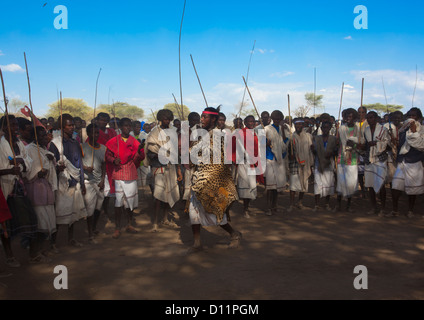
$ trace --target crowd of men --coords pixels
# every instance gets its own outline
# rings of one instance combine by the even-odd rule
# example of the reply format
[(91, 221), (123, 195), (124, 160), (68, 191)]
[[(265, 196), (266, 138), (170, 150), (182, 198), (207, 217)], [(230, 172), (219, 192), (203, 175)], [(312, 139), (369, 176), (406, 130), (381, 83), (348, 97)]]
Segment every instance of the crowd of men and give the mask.
[[(86, 127), (82, 119), (65, 113), (57, 119), (30, 120), (9, 115), (0, 119), (0, 218), (1, 240), (6, 256), (6, 264), (11, 267), (20, 266), (12, 251), (11, 240), (21, 234), (21, 244), (29, 249), (29, 263), (49, 262), (48, 254), (59, 252), (56, 241), (59, 230), (66, 229), (69, 245), (78, 246), (83, 245), (73, 236), (76, 221), (86, 220), (89, 243), (96, 244), (97, 226), (101, 212), (107, 213), (111, 199), (114, 203), (115, 228), (112, 237), (117, 240), (123, 231), (133, 233), (139, 232), (133, 225), (134, 211), (138, 206), (140, 189), (154, 198), (153, 232), (157, 232), (162, 224), (177, 227), (168, 212), (180, 200), (184, 202), (184, 213), (191, 220), (194, 242), (192, 250), (201, 250), (200, 235), (201, 226), (219, 225), (231, 235), (231, 246), (238, 246), (242, 235), (229, 224), (231, 204), (239, 200), (243, 202), (243, 215), (248, 219), (250, 202), (258, 197), (257, 186), (262, 183), (266, 191), (267, 207), (264, 213), (271, 216), (278, 213), (278, 195), (287, 190), (291, 193), (286, 210), (290, 212), (304, 209), (304, 193), (313, 192), (315, 199), (314, 213), (323, 210), (338, 212), (342, 210), (342, 200), (346, 199), (346, 211), (352, 212), (351, 199), (358, 192), (370, 201), (369, 214), (390, 217), (399, 215), (399, 198), (403, 192), (409, 197), (407, 216), (413, 218), (416, 196), (424, 193), (424, 132), (422, 112), (416, 107), (404, 114), (397, 111), (380, 118), (376, 112), (364, 108), (343, 110), (340, 121), (326, 113), (314, 118), (286, 118), (281, 111), (265, 112), (257, 120), (253, 115), (234, 119), (232, 126), (228, 126), (226, 117), (218, 108), (205, 108), (202, 114), (193, 112), (188, 115), (189, 135), (201, 128), (209, 132), (213, 143), (212, 133), (218, 131), (230, 133), (242, 147), (244, 159), (257, 159), (261, 147), (265, 149), (265, 159), (242, 163), (237, 162), (233, 151), (230, 163), (207, 163), (200, 159), (194, 163), (162, 163), (159, 150), (169, 141), (167, 130), (174, 130), (179, 139), (178, 147), (181, 154), (182, 136), (181, 122), (170, 110), (162, 109), (157, 114), (157, 123), (147, 124), (127, 118), (112, 118), (106, 113), (101, 113)], [(392, 211), (386, 211), (386, 188), (392, 192)], [(197, 155), (212, 154), (201, 145)], [(334, 194), (337, 199), (336, 205), (331, 206), (330, 199)], [(253, 139), (253, 146), (246, 142), (249, 134)], [(189, 141), (190, 150), (196, 146), (197, 142)], [(259, 139), (263, 132), (267, 139)]]

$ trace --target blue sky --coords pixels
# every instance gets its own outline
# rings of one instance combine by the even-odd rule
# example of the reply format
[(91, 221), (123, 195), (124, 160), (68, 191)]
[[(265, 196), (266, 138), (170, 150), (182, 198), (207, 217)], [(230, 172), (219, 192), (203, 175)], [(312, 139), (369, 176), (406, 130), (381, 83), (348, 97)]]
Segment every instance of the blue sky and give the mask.
[[(287, 94), (291, 94), (291, 110), (304, 103), (304, 93), (314, 91), (314, 67), (317, 71), (317, 94), (324, 94), (325, 112), (337, 115), (340, 102), (341, 84), (345, 83), (343, 107), (358, 107), (360, 103), (361, 79), (365, 78), (364, 104), (379, 102), (385, 104), (382, 77), (385, 83), (388, 103), (404, 105), (406, 110), (411, 107), (417, 67), (419, 72), (414, 106), (421, 106), (424, 102), (424, 21), (421, 17), (424, 5), (417, 1), (278, 1), (274, 0), (214, 1), (187, 0), (182, 37), (181, 56), (184, 103), (193, 111), (201, 112), (205, 105), (190, 59), (192, 53), (209, 106), (223, 105), (223, 112), (229, 114), (238, 110), (244, 91), (242, 76), (246, 76), (252, 45), (256, 41), (249, 74), (249, 87), (259, 111), (279, 109), (287, 115)], [(148, 115), (150, 109), (157, 110), (167, 103), (173, 102), (172, 93), (179, 99), (178, 37), (184, 0), (144, 1), (130, 1), (29, 0), (25, 1), (2, 1), (2, 18), (0, 22), (0, 63), (3, 73), (8, 97), (29, 101), (23, 52), (27, 55), (31, 81), (33, 106), (36, 114), (43, 115), (57, 98), (57, 87), (65, 97), (81, 98), (94, 107), (96, 77), (101, 67), (97, 104), (122, 101), (142, 107)], [(368, 10), (368, 30), (354, 29), (354, 7), (364, 5)], [(68, 30), (56, 30), (53, 23), (58, 14), (53, 13), (57, 5), (65, 5), (68, 11)]]

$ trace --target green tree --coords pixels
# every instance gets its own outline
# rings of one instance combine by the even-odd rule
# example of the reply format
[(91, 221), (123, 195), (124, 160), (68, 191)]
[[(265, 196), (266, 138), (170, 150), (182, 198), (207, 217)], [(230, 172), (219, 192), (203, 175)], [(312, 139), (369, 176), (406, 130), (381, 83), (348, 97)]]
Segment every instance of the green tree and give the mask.
[(112, 104), (105, 104), (99, 105), (97, 109), (96, 110), (96, 115), (100, 112), (104, 112), (108, 113), (112, 118), (114, 115), (119, 118), (127, 117), (133, 120), (137, 120), (145, 118), (144, 117), (144, 110), (134, 105), (131, 105), (125, 102), (116, 102)]
[[(93, 118), (93, 109), (87, 105), (85, 101), (81, 99), (71, 98), (62, 98), (62, 112), (63, 114), (67, 113), (75, 117), (77, 116), (80, 117), (84, 120), (89, 121)], [(60, 116), (60, 102), (56, 101), (49, 105), (49, 109), (45, 117), (52, 117), (56, 119)]]
[[(185, 105), (183, 105), (183, 114), (181, 111), (180, 105), (175, 103), (169, 103), (164, 106), (164, 109), (167, 109), (172, 111), (174, 115), (174, 119), (175, 118), (182, 120), (186, 120), (190, 112), (189, 108)], [(156, 115), (157, 111), (155, 114)]]
[(405, 107), (401, 105), (384, 105), (380, 103), (377, 103), (373, 104), (364, 105), (367, 109), (369, 111), (373, 110), (373, 111), (377, 112), (380, 116), (387, 113), (391, 113), (397, 111), (399, 111)]
[(313, 110), (315, 114), (316, 109), (324, 109), (323, 101), (322, 101), (324, 96), (322, 95), (316, 95), (313, 93), (306, 93), (305, 95), (306, 105), (304, 105), (300, 106), (293, 111), (294, 116), (299, 117), (307, 117), (311, 110)]
[(322, 101), (324, 96), (322, 95), (316, 95), (313, 93), (306, 93), (305, 96), (306, 103), (310, 110), (314, 110), (314, 115), (316, 109), (324, 109), (323, 101)]

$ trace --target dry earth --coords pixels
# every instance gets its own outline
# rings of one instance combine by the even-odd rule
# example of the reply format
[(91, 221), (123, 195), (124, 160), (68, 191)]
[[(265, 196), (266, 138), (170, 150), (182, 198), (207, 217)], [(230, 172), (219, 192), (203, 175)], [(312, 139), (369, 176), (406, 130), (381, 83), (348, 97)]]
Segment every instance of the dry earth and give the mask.
[[(355, 197), (353, 201), (354, 213), (312, 212), (313, 198), (310, 194), (305, 197), (306, 210), (291, 213), (281, 212), (288, 204), (288, 193), (279, 196), (280, 213), (268, 217), (263, 213), (266, 206), (263, 187), (259, 187), (259, 198), (252, 203), (252, 218), (243, 218), (241, 202), (232, 207), (232, 225), (243, 233), (243, 241), (238, 249), (228, 249), (229, 237), (220, 227), (202, 228), (202, 240), (206, 248), (204, 252), (189, 255), (185, 254), (193, 242), (188, 219), (182, 215), (182, 202), (176, 205), (174, 212), (179, 228), (162, 227), (159, 233), (150, 232), (153, 208), (151, 198), (140, 200), (141, 214), (136, 216), (137, 227), (140, 232), (134, 235), (125, 233), (117, 240), (112, 239), (113, 225), (104, 214), (100, 222), (102, 233), (97, 237), (98, 245), (87, 244), (86, 221), (80, 221), (76, 224), (77, 236), (85, 245), (81, 248), (66, 246), (66, 229), (60, 229), (58, 239), (59, 254), (51, 256), (52, 262), (48, 264), (31, 265), (27, 262), (28, 254), (16, 238), (13, 243), (14, 253), (23, 266), (14, 270), (4, 265), (4, 254), (1, 255), (0, 266), (3, 275), (11, 273), (9, 277), (0, 277), (0, 299), (61, 300), (194, 300), (324, 300), (424, 299), (424, 240), (423, 197), (419, 197), (416, 206), (416, 217), (381, 218), (367, 215), (370, 201)], [(56, 265), (67, 266), (69, 290), (56, 290), (52, 284), (56, 276), (52, 271)], [(368, 290), (356, 290), (352, 284), (356, 276), (353, 269), (358, 265), (365, 265), (368, 271)], [(406, 211), (407, 198), (403, 195), (401, 208)], [(391, 200), (389, 195), (388, 204), (391, 209)], [(330, 204), (336, 204), (333, 197)]]

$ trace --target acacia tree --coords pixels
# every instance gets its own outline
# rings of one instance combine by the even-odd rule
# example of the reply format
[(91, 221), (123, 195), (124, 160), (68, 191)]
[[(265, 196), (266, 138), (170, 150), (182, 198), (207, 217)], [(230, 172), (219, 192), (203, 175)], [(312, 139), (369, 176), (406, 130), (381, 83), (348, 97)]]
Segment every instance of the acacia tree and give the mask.
[(405, 107), (401, 105), (385, 105), (378, 103), (374, 103), (376, 104), (371, 104), (365, 105), (363, 106), (367, 108), (368, 111), (374, 110), (373, 111), (377, 112), (380, 116), (387, 113), (391, 113), (397, 111), (399, 111)]
[(144, 117), (144, 110), (134, 105), (131, 105), (125, 102), (116, 102), (113, 104), (106, 104), (98, 105), (100, 106), (96, 109), (96, 113), (103, 112), (107, 113), (112, 116), (115, 114), (116, 117), (121, 118), (126, 117), (134, 120), (137, 119), (143, 119)]
[(296, 117), (306, 117), (309, 113), (312, 110), (316, 111), (316, 109), (324, 109), (323, 101), (322, 101), (324, 96), (322, 95), (316, 95), (313, 93), (306, 93), (305, 95), (306, 105), (302, 105), (295, 109), (293, 113)]
[[(69, 98), (62, 98), (62, 113), (67, 113), (75, 117), (79, 117), (84, 120), (88, 121), (92, 119), (93, 115), (93, 110), (85, 101), (81, 99)], [(56, 120), (60, 115), (60, 102), (56, 101), (49, 105), (49, 109), (45, 117), (52, 117)]]
[[(178, 105), (175, 103), (169, 103), (165, 105), (164, 108), (165, 109), (171, 110), (173, 112), (174, 118), (177, 118), (181, 120), (186, 120), (190, 112), (189, 108), (185, 105), (183, 105), (183, 115), (179, 104)], [(181, 119), (182, 118), (184, 119)]]

